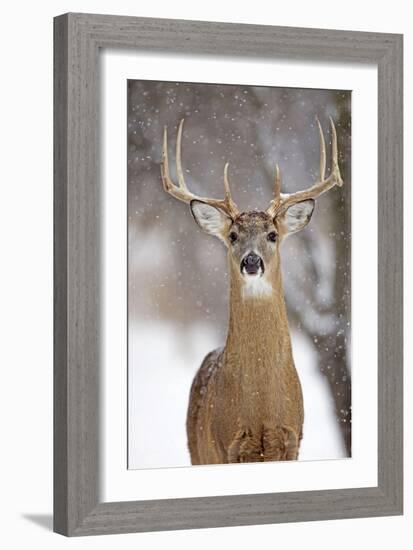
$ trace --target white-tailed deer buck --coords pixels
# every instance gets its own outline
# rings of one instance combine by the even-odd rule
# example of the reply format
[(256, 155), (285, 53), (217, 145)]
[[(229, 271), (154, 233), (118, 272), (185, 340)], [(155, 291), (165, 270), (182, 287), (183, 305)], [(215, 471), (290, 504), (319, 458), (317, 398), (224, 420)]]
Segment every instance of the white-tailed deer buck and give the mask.
[(204, 231), (219, 238), (227, 246), (230, 277), (230, 301), (229, 324), (225, 347), (211, 352), (205, 358), (192, 384), (187, 419), (187, 435), (192, 464), (293, 460), (298, 458), (304, 415), (301, 387), (294, 363), (281, 275), (279, 247), (285, 236), (303, 229), (310, 222), (316, 198), (336, 185), (341, 186), (342, 182), (338, 164), (337, 137), (333, 121), (330, 117), (332, 141), (331, 174), (326, 178), (326, 150), (322, 127), (317, 119), (320, 143), (320, 179), (308, 189), (290, 194), (281, 193), (280, 171), (277, 165), (275, 172), (274, 197), (266, 211), (239, 212), (231, 196), (228, 178), (228, 163), (224, 170), (225, 197), (221, 200), (195, 196), (188, 189), (184, 179), (181, 161), (182, 119), (177, 133), (176, 158), (177, 185), (172, 180), (169, 172), (166, 127), (164, 133), (161, 172), (164, 189), (174, 197), (188, 204), (196, 221)]

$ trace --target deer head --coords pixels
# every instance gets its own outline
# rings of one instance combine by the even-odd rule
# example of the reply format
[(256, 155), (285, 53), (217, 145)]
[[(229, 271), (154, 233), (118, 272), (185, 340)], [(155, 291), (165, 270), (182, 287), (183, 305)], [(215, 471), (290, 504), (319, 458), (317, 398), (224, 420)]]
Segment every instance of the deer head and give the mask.
[(290, 194), (281, 193), (281, 178), (279, 168), (276, 164), (274, 184), (274, 197), (265, 211), (240, 212), (231, 195), (228, 174), (228, 162), (224, 169), (224, 199), (218, 199), (199, 197), (190, 192), (185, 182), (181, 160), (181, 144), (184, 119), (181, 120), (178, 130), (176, 146), (176, 168), (178, 183), (174, 183), (169, 175), (167, 128), (164, 129), (161, 172), (164, 189), (175, 198), (188, 204), (197, 223), (205, 232), (219, 238), (227, 248), (232, 271), (246, 287), (258, 284), (261, 290), (271, 287), (265, 282), (279, 266), (279, 246), (286, 235), (300, 231), (309, 223), (314, 209), (316, 198), (336, 185), (340, 186), (344, 183), (341, 178), (338, 162), (337, 136), (333, 120), (330, 116), (332, 137), (331, 174), (326, 178), (326, 146), (321, 124), (317, 118), (320, 144), (320, 174), (318, 180), (310, 188)]

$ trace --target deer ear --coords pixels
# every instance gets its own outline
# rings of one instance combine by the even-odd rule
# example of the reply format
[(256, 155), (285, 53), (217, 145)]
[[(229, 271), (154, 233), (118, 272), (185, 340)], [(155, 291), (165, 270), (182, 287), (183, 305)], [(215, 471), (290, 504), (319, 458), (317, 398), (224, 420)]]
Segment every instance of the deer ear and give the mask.
[(215, 236), (224, 241), (228, 229), (232, 222), (231, 218), (224, 214), (220, 209), (198, 200), (192, 200), (190, 206), (193, 217), (200, 227), (207, 233)]
[(286, 234), (294, 233), (299, 231), (305, 227), (310, 221), (315, 206), (315, 202), (312, 198), (307, 200), (302, 201), (292, 205), (280, 216), (279, 220)]

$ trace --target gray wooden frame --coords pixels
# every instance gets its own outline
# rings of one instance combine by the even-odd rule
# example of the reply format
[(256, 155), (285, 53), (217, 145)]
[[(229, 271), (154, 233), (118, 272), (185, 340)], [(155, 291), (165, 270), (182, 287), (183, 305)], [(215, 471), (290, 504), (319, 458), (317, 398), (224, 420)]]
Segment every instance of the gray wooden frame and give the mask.
[[(403, 499), (402, 392), (402, 35), (342, 31), (81, 14), (67, 14), (55, 18), (54, 93), (55, 122), (54, 161), (55, 332), (54, 341), (54, 530), (69, 536), (271, 523), (402, 514)], [(376, 64), (378, 68), (378, 220), (379, 319), (378, 324), (378, 487), (318, 491), (126, 502), (101, 502), (99, 496), (99, 447), (100, 251), (99, 112), (99, 50), (104, 47), (141, 49), (150, 51), (276, 58), (291, 58)]]

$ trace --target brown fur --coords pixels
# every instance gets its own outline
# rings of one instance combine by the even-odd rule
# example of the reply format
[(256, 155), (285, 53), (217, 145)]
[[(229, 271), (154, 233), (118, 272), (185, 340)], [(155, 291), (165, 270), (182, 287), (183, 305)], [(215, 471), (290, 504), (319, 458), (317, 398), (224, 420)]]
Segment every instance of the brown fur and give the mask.
[[(269, 260), (269, 252), (265, 250), (266, 245), (264, 240), (260, 252), (266, 259), (266, 280), (271, 284), (272, 292), (268, 295), (246, 299), (242, 295), (243, 278), (240, 272), (238, 258), (229, 253), (230, 281), (230, 306), (229, 325), (225, 348), (211, 352), (204, 360), (192, 384), (187, 420), (188, 442), (192, 464), (210, 464), (283, 460), (294, 460), (298, 458), (304, 414), (301, 387), (293, 360), (290, 336), (283, 292), (278, 243)], [(282, 220), (274, 221), (266, 214), (253, 212), (240, 215), (234, 222), (233, 226), (245, 239), (275, 228), (278, 235), (282, 235)]]

